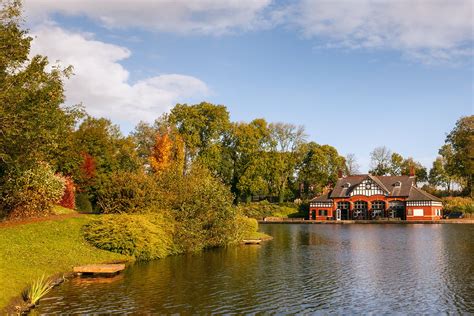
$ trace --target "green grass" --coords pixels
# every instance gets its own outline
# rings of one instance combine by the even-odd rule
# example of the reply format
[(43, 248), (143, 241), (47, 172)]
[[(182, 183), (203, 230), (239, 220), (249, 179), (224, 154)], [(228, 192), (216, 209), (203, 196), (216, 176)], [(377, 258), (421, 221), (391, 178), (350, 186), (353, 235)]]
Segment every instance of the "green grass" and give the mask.
[(52, 210), (52, 213), (55, 215), (62, 215), (73, 214), (77, 213), (75, 210), (63, 207), (59, 205), (55, 205)]
[(19, 296), (24, 288), (30, 283), (43, 275), (49, 276), (59, 273), (71, 271), (73, 266), (77, 265), (107, 262), (118, 260), (128, 259), (130, 257), (98, 249), (88, 244), (83, 238), (80, 231), (83, 225), (90, 221), (91, 215), (77, 218), (71, 218), (58, 221), (47, 221), (0, 228), (0, 308), (5, 307), (13, 297)]

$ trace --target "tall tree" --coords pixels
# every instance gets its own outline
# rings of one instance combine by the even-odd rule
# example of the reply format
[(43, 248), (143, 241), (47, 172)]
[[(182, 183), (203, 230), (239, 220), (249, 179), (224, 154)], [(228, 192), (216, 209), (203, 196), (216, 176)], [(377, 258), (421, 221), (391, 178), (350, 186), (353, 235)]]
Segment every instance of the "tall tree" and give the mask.
[(262, 119), (256, 119), (249, 123), (233, 123), (228, 135), (224, 140), (227, 155), (230, 159), (231, 163), (228, 169), (233, 171), (230, 177), (231, 191), (238, 197), (244, 196), (248, 201), (252, 195), (268, 193), (268, 184), (266, 180), (268, 178), (267, 157), (270, 141), (270, 132), (267, 122)]
[(465, 184), (465, 190), (467, 194), (472, 196), (473, 194), (472, 188), (474, 180), (474, 115), (460, 118), (453, 129), (448, 135), (446, 139), (446, 143), (451, 145), (453, 150), (453, 158), (452, 165), (449, 171), (452, 176), (457, 176), (462, 179)]
[(374, 175), (378, 175), (380, 176), (389, 174), (391, 170), (390, 165), (392, 153), (387, 147), (383, 146), (382, 147), (378, 147), (373, 150), (370, 154), (371, 162), (371, 169), (369, 172)]
[(271, 135), (271, 149), (270, 151), (272, 163), (269, 167), (272, 172), (271, 183), (274, 191), (279, 197), (279, 201), (283, 202), (288, 189), (288, 183), (295, 174), (298, 165), (303, 157), (301, 147), (305, 142), (306, 136), (303, 126), (296, 126), (292, 124), (282, 123), (272, 123), (269, 127)]
[(81, 110), (76, 106), (69, 107), (61, 106), (64, 100), (63, 79), (67, 78), (71, 73), (72, 68), (61, 69), (55, 65), (51, 68), (46, 57), (38, 55), (29, 57), (31, 37), (27, 36), (27, 31), (21, 29), (21, 1), (2, 1), (0, 9), (0, 170), (0, 176), (9, 168), (20, 166), (36, 165), (39, 160), (55, 165), (62, 152), (65, 136), (72, 132), (76, 120)]
[(329, 145), (320, 145), (311, 141), (310, 143), (303, 145), (304, 158), (303, 159), (299, 171), (298, 182), (304, 184), (305, 190), (309, 195), (320, 194), (327, 185), (334, 185), (337, 181), (339, 171), (343, 171), (346, 165), (346, 161), (344, 157), (340, 156), (335, 148)]
[(345, 158), (346, 164), (346, 168), (348, 175), (354, 175), (360, 173), (360, 166), (357, 162), (357, 160), (355, 156), (355, 154), (351, 153), (349, 154), (347, 154)]
[(189, 164), (200, 156), (200, 162), (206, 166), (215, 164), (214, 160), (220, 160), (220, 150), (215, 150), (220, 148), (219, 144), (230, 126), (229, 114), (225, 106), (221, 105), (214, 105), (203, 101), (202, 103), (194, 105), (178, 104), (172, 109), (169, 117), (169, 121), (177, 130), (182, 137), (185, 145), (185, 158), (186, 164)]

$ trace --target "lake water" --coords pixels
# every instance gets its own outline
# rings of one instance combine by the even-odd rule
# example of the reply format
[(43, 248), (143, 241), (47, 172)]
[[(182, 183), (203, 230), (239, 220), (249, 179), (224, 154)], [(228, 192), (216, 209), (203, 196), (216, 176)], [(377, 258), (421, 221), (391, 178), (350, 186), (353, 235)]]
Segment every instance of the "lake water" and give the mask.
[(146, 263), (137, 263), (116, 278), (93, 281), (89, 279), (73, 279), (54, 289), (41, 303), (34, 313), (167, 313), (203, 314), (248, 313), (335, 313), (339, 314), (364, 313), (474, 313), (474, 225), (392, 225), (303, 225), (268, 224), (261, 226), (261, 230), (273, 236), (273, 240), (262, 245), (242, 246), (208, 251), (193, 255), (177, 256)]

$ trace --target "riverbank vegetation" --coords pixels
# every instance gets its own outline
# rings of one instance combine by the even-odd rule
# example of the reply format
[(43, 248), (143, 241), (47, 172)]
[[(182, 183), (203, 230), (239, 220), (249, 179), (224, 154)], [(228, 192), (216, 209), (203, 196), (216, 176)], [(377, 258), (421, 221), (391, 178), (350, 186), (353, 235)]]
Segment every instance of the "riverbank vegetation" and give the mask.
[(52, 220), (19, 225), (13, 225), (0, 228), (0, 275), (0, 307), (4, 307), (14, 296), (19, 296), (29, 283), (44, 275), (49, 276), (70, 271), (73, 266), (78, 265), (95, 263), (112, 262), (118, 260), (128, 260), (132, 257), (98, 249), (86, 242), (82, 235), (83, 226), (90, 222), (90, 216), (84, 216), (58, 220)]

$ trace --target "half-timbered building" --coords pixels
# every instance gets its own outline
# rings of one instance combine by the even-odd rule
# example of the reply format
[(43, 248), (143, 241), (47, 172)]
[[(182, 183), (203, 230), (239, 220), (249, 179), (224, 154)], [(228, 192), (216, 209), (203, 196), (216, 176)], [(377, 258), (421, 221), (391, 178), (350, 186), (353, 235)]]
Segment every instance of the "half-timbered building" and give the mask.
[(318, 220), (366, 220), (371, 219), (394, 218), (405, 220), (436, 220), (441, 218), (442, 203), (440, 199), (416, 187), (415, 176), (377, 176), (367, 174), (348, 176), (339, 178), (333, 189), (326, 193), (310, 201), (309, 219)]

